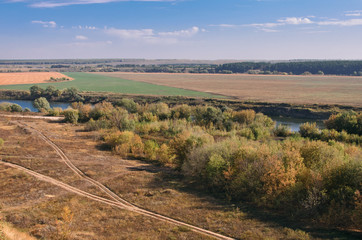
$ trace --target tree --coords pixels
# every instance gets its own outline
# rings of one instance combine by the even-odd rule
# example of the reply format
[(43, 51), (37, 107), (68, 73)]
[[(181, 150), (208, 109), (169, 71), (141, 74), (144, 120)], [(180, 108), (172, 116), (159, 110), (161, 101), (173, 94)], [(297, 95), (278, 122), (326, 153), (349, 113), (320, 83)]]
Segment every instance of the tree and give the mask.
[(42, 96), (44, 90), (40, 87), (37, 85), (33, 85), (35, 86), (30, 87), (30, 93), (33, 98), (37, 98)]
[(33, 103), (33, 106), (39, 110), (37, 111), (41, 111), (41, 109), (47, 110), (47, 111), (51, 109), (50, 105), (46, 98), (42, 97), (35, 99)]

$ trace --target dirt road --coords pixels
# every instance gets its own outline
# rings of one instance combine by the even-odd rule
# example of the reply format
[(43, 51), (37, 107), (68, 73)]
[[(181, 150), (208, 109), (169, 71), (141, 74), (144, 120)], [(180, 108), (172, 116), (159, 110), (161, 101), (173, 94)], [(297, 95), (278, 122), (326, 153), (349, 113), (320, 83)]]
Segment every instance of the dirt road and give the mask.
[(62, 150), (44, 134), (40, 131), (20, 121), (15, 122), (20, 127), (29, 132), (37, 136), (50, 145), (62, 160), (73, 172), (84, 180), (92, 184), (108, 195), (112, 200), (101, 197), (84, 191), (47, 176), (41, 174), (18, 165), (6, 162), (0, 160), (0, 164), (15, 168), (25, 172), (43, 181), (53, 184), (66, 190), (90, 199), (112, 206), (130, 211), (179, 226), (185, 227), (195, 232), (219, 239), (225, 239), (229, 240), (234, 238), (228, 237), (184, 222), (153, 212), (146, 210), (127, 201), (117, 195), (101, 183), (85, 175), (80, 169), (76, 167)]

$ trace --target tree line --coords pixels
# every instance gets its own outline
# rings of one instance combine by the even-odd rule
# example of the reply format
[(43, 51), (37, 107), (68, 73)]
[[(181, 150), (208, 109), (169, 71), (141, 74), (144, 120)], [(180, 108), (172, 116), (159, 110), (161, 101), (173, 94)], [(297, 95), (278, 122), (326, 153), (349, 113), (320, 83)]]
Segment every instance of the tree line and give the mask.
[(276, 63), (266, 62), (249, 62), (231, 63), (220, 65), (216, 68), (217, 72), (229, 71), (229, 73), (254, 73), (271, 74), (275, 73), (294, 74), (298, 75), (305, 74), (314, 74), (343, 75), (347, 75), (362, 76), (362, 61), (304, 61), (302, 62), (280, 62)]

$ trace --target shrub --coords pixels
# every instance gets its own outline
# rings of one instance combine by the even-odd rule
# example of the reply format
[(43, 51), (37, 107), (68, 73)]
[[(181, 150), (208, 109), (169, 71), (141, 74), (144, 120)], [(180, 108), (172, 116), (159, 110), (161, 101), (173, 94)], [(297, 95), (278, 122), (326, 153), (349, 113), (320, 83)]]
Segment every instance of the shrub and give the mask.
[(178, 134), (174, 139), (170, 141), (170, 145), (171, 151), (175, 156), (176, 166), (180, 169), (183, 163), (187, 158), (188, 153), (194, 148), (199, 147), (205, 144), (208, 144), (213, 143), (214, 140), (212, 136), (206, 133), (199, 129), (196, 128), (191, 131), (186, 130)]
[(128, 131), (121, 132), (117, 131), (118, 132), (114, 132), (107, 134), (104, 138), (106, 143), (118, 154), (124, 157), (125, 157), (131, 154), (131, 153), (135, 156), (139, 156), (143, 154), (143, 151), (144, 147), (140, 137), (132, 132)]
[(3, 111), (10, 111), (11, 109), (11, 107), (12, 103), (7, 102), (3, 102), (1, 103), (0, 104), (0, 110)]
[(22, 112), (23, 110), (21, 106), (17, 104), (12, 104), (10, 107), (10, 111), (13, 112)]
[(138, 109), (138, 104), (133, 101), (132, 99), (124, 98), (114, 104), (117, 106), (118, 106), (122, 107), (128, 111), (130, 113), (136, 113)]
[(234, 112), (233, 115), (233, 120), (241, 124), (248, 124), (252, 123), (255, 119), (256, 114), (254, 110), (250, 110), (250, 109), (248, 110), (243, 110), (238, 112)]
[(151, 140), (147, 140), (144, 144), (144, 149), (145, 157), (151, 160), (156, 160), (157, 158), (157, 154), (159, 149), (159, 145), (155, 141)]
[(178, 105), (172, 108), (171, 111), (171, 117), (174, 119), (182, 119), (191, 120), (192, 110), (192, 108), (188, 105), (182, 104), (184, 105)]
[(93, 108), (92, 109), (92, 105), (88, 104), (84, 104), (81, 102), (73, 102), (71, 105), (72, 108), (78, 110), (79, 116), (79, 121), (81, 122), (85, 122), (89, 121), (90, 117), (90, 114)]
[(347, 111), (349, 112), (338, 113), (340, 114), (330, 116), (329, 119), (324, 122), (325, 126), (329, 129), (334, 129), (340, 132), (343, 130), (350, 134), (355, 134), (362, 135), (362, 113), (357, 113), (353, 111)]
[(292, 133), (291, 128), (286, 125), (280, 124), (275, 128), (274, 133), (274, 135), (280, 137), (287, 137), (291, 135)]
[(78, 110), (72, 109), (68, 109), (63, 112), (65, 117), (65, 121), (68, 122), (75, 124), (79, 123), (78, 122), (79, 117), (79, 113)]
[(55, 107), (55, 108), (49, 110), (48, 113), (49, 116), (60, 116), (62, 114), (63, 110), (63, 109), (59, 107)]
[(0, 140), (0, 149), (3, 147), (4, 141), (1, 137)]
[(166, 119), (170, 117), (171, 112), (167, 104), (163, 103), (156, 103), (158, 104), (153, 104), (149, 105), (149, 110), (152, 114), (156, 116), (161, 120), (162, 120)]
[(50, 106), (50, 105), (46, 98), (42, 97), (35, 99), (33, 103), (33, 106), (37, 109), (39, 110), (37, 111), (41, 111), (41, 109), (43, 109), (47, 111), (51, 109)]
[(157, 151), (157, 159), (163, 164), (172, 164), (174, 161), (175, 156), (172, 153), (170, 149), (166, 144), (162, 144), (158, 150)]
[(301, 125), (300, 124), (300, 128), (299, 133), (300, 133), (302, 137), (313, 139), (317, 139), (320, 133), (318, 128), (317, 127), (315, 121), (314, 123), (310, 123), (308, 122)]
[(106, 119), (109, 120), (111, 126), (115, 127), (116, 128), (121, 131), (133, 131), (135, 127), (135, 121), (131, 119), (128, 113), (125, 109), (119, 107), (115, 107), (117, 108), (113, 108), (106, 116)]
[(103, 129), (108, 129), (112, 127), (109, 121), (105, 120), (106, 119), (102, 119), (96, 120), (96, 121), (91, 118), (86, 124), (85, 126), (85, 130), (89, 131), (93, 131)]

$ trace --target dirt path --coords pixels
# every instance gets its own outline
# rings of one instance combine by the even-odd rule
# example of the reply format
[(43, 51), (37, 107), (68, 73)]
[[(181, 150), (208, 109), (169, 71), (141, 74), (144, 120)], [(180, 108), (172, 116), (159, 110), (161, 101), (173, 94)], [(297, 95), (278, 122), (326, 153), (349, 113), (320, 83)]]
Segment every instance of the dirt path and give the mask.
[(55, 121), (60, 121), (64, 119), (64, 117), (60, 117), (44, 116), (39, 116), (23, 115), (18, 115), (20, 114), (12, 115), (4, 114), (0, 114), (1, 117), (14, 118), (20, 118), (37, 119), (45, 119)]
[(46, 136), (38, 130), (24, 123), (16, 122), (22, 128), (33, 133), (39, 137), (52, 147), (65, 163), (75, 174), (97, 187), (109, 196), (112, 200), (111, 200), (94, 195), (71, 186), (49, 177), (30, 170), (18, 165), (9, 163), (2, 161), (0, 163), (26, 172), (43, 181), (51, 183), (74, 193), (105, 204), (123, 209), (134, 212), (159, 220), (174, 224), (180, 226), (186, 227), (193, 231), (219, 239), (225, 239), (229, 240), (234, 238), (228, 237), (205, 229), (173, 219), (169, 217), (146, 210), (139, 207), (123, 199), (110, 190), (101, 183), (85, 175), (80, 169), (75, 166), (61, 149)]

